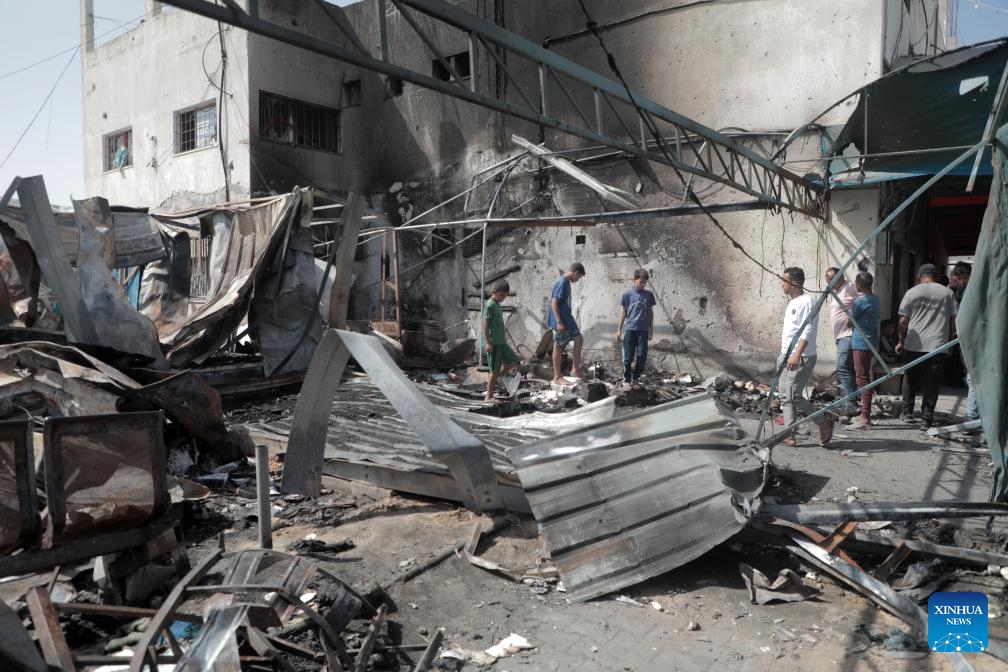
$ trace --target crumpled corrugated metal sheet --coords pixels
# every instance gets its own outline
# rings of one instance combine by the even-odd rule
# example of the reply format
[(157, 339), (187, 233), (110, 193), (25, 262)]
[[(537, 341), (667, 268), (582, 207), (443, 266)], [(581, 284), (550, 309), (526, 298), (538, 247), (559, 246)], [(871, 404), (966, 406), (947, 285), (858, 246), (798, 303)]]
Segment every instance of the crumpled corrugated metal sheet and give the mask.
[[(128, 209), (112, 206), (111, 210), (112, 222), (112, 268), (126, 268), (149, 263), (164, 258), (165, 252), (156, 223), (144, 210)], [(77, 264), (80, 236), (73, 212), (59, 210), (53, 212), (70, 264)], [(9, 205), (0, 211), (0, 220), (8, 225), (18, 240), (31, 242), (20, 206)]]
[(301, 199), (300, 189), (291, 193), (263, 203), (226, 210), (218, 209), (204, 211), (200, 219), (213, 229), (210, 270), (210, 299), (181, 323), (173, 323), (160, 334), (162, 346), (166, 347), (168, 360), (175, 368), (193, 362), (201, 362), (218, 350), (238, 328), (249, 307), (253, 285), (263, 266), (282, 242), (291, 217), (295, 216)]
[(148, 318), (137, 311), (127, 298), (118, 282), (111, 274), (115, 259), (115, 245), (111, 212), (107, 200), (100, 197), (73, 201), (79, 235), (77, 268), (82, 297), (94, 331), (94, 340), (81, 341), (93, 346), (99, 346), (148, 358), (156, 368), (168, 368), (162, 353), (156, 328)]
[(766, 466), (749, 447), (746, 434), (725, 406), (704, 393), (510, 450), (510, 454), (544, 538), (572, 599), (587, 600), (643, 581), (692, 561), (742, 529), (755, 506), (766, 479)]
[(1008, 474), (1006, 470), (1006, 452), (1008, 448), (1008, 382), (1005, 377), (1008, 372), (1008, 260), (1008, 165), (1004, 157), (1008, 147), (1008, 124), (997, 131), (994, 147), (994, 172), (987, 209), (985, 213), (971, 274), (956, 320), (962, 353), (972, 381), (984, 430), (995, 467), (995, 475), (990, 495), (991, 501), (1008, 502)]

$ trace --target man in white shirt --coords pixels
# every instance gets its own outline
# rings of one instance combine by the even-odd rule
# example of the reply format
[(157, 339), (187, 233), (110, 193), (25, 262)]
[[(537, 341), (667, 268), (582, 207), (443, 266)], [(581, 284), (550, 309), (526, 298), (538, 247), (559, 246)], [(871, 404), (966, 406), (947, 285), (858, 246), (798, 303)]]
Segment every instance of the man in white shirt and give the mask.
[[(781, 353), (776, 364), (780, 372), (779, 391), (785, 426), (791, 425), (795, 419), (795, 407), (806, 415), (814, 414), (815, 408), (804, 396), (804, 389), (813, 371), (817, 357), (816, 345), (819, 317), (818, 313), (813, 314), (815, 300), (803, 290), (805, 276), (803, 270), (797, 267), (787, 267), (782, 275), (782, 288), (786, 296), (790, 299), (784, 314), (781, 339)], [(825, 447), (833, 436), (833, 420), (827, 416), (820, 416), (814, 419), (820, 430), (820, 445)], [(790, 434), (779, 442), (785, 445), (796, 446), (797, 441)], [(790, 355), (786, 355), (794, 339), (796, 341)]]
[[(859, 295), (853, 283), (847, 282), (845, 277), (841, 277), (833, 289), (836, 296), (830, 298), (830, 319), (837, 351), (836, 358), (836, 375), (845, 397), (856, 391), (852, 344), (853, 329), (848, 325), (848, 314), (854, 301)], [(848, 414), (853, 416), (859, 414), (860, 410), (855, 399), (851, 398), (843, 405)], [(828, 284), (840, 270), (832, 266), (825, 272), (825, 279)], [(842, 302), (842, 308), (837, 298)]]

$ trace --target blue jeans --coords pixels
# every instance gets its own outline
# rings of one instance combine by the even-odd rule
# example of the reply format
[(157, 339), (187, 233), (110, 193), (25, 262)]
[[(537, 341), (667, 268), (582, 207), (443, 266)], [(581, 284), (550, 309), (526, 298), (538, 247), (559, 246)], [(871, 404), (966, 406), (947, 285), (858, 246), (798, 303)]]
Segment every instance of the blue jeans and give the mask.
[[(844, 397), (856, 391), (854, 364), (851, 337), (843, 337), (836, 340), (837, 353), (836, 364), (836, 371), (838, 380), (842, 388)], [(850, 411), (858, 407), (855, 399), (851, 398), (845, 404)]]
[(974, 420), (979, 419), (979, 411), (977, 406), (975, 390), (970, 376), (968, 372), (964, 378), (968, 388), (968, 392), (966, 406), (966, 420)]
[[(623, 335), (623, 350), (624, 382), (635, 381), (639, 379), (645, 367), (648, 349), (648, 332), (639, 330), (626, 330)], [(636, 363), (634, 361), (636, 355)]]

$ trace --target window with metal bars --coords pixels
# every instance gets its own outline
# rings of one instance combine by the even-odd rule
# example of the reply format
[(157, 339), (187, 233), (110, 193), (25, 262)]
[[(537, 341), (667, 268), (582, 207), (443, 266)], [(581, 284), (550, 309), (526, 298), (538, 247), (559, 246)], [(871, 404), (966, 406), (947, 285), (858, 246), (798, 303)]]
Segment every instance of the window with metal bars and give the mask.
[(217, 141), (217, 107), (215, 102), (208, 102), (195, 107), (175, 112), (175, 153), (181, 153), (201, 148), (215, 145)]
[(191, 264), (190, 269), (190, 288), (189, 299), (195, 301), (207, 301), (210, 297), (210, 262), (212, 246), (212, 237), (206, 237), (197, 238), (192, 237), (190, 241)]
[(103, 170), (108, 171), (124, 168), (132, 165), (132, 128), (127, 128), (103, 136)]
[(335, 153), (340, 153), (340, 110), (323, 107), (261, 91), (260, 96), (260, 138), (280, 143)]

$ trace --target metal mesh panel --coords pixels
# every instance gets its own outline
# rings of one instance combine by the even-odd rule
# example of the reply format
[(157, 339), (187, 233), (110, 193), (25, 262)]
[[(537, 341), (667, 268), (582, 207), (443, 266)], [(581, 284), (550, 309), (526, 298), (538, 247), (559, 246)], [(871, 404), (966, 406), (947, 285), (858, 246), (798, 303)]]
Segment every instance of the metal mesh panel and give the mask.
[(6, 552), (32, 541), (37, 533), (38, 510), (34, 477), (34, 456), (31, 446), (30, 429), (26, 421), (0, 423), (0, 551)]
[(54, 538), (74, 538), (125, 527), (137, 527), (161, 515), (168, 507), (162, 428), (163, 412), (55, 418), (47, 420), (45, 427), (45, 449), (47, 489)]

